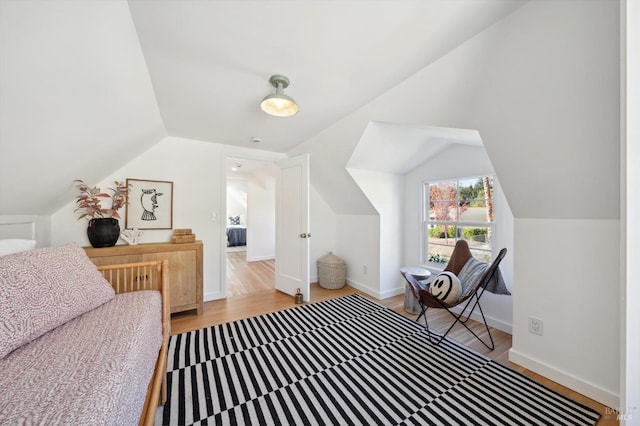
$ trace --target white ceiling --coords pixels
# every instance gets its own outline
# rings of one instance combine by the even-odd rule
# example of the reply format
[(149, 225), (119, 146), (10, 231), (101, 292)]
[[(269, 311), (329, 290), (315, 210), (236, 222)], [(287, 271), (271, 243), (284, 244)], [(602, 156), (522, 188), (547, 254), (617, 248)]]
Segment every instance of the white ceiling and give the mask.
[[(431, 126), (478, 130), (516, 217), (618, 217), (618, 191), (606, 191), (618, 183), (620, 23), (617, 1), (423, 0), (332, 1), (98, 0), (0, 0), (0, 215), (49, 215), (67, 204), (73, 193), (73, 179), (82, 178), (89, 183), (100, 182), (168, 136), (271, 150), (290, 155), (310, 153), (313, 186), (338, 214), (368, 214), (374, 210), (345, 169), (350, 159), (392, 172), (415, 159), (392, 149), (394, 140), (406, 138), (410, 153), (427, 138), (440, 144), (445, 140), (427, 135)], [(267, 81), (272, 73), (284, 73), (292, 79), (286, 92), (298, 101), (301, 113), (291, 118), (268, 117), (257, 108), (261, 99), (273, 90)], [(359, 145), (376, 147), (377, 157)], [(592, 203), (593, 192), (607, 198)], [(254, 136), (263, 138), (261, 145), (250, 142)]]
[(370, 122), (365, 130), (347, 164), (347, 168), (376, 171), (384, 173), (405, 174), (426, 161), (429, 158), (434, 157), (453, 144), (483, 146), (478, 130), (443, 128), (429, 126), (401, 125), (386, 123)]
[[(251, 137), (262, 137), (261, 149), (286, 152), (396, 85), (478, 32), (523, 4), (514, 0), (344, 1), (143, 1), (130, 0), (129, 4), (165, 126), (170, 135), (234, 145), (251, 146)], [(284, 91), (298, 102), (301, 111), (295, 116), (286, 119), (268, 116), (259, 109), (261, 98), (274, 91), (268, 80), (271, 74), (284, 74), (290, 78), (292, 84)]]
[(244, 158), (235, 158), (231, 157), (226, 159), (226, 172), (228, 178), (240, 177), (244, 177), (258, 172), (266, 166), (268, 162), (256, 160), (252, 160)]
[[(0, 11), (0, 215), (51, 213), (69, 201), (73, 180), (81, 176), (89, 183), (101, 180), (167, 136), (173, 136), (282, 152), (288, 152), (390, 90), (525, 3), (519, 0), (504, 0), (250, 1), (141, 1), (1, 0)], [(301, 111), (292, 118), (269, 117), (257, 107), (261, 99), (274, 90), (267, 80), (274, 73), (286, 74), (292, 82), (286, 93), (297, 100)], [(389, 122), (381, 112), (374, 120)], [(263, 141), (259, 146), (250, 140), (259, 136)]]

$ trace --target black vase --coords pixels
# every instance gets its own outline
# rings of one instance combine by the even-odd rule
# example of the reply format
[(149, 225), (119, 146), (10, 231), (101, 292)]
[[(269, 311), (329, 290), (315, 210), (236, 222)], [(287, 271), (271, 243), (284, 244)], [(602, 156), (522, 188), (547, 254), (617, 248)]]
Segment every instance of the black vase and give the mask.
[(93, 218), (88, 222), (87, 234), (92, 247), (98, 248), (105, 247), (111, 247), (115, 245), (118, 240), (120, 233), (120, 229), (118, 220), (114, 218)]

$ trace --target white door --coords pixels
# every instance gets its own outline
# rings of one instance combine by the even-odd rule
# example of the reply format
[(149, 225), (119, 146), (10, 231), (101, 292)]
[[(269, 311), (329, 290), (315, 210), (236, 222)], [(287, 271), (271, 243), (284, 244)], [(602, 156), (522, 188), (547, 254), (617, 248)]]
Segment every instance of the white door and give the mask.
[(276, 191), (276, 272), (275, 288), (287, 294), (294, 295), (299, 288), (303, 294), (303, 300), (308, 302), (310, 297), (309, 276), (309, 207), (309, 154), (283, 160), (278, 163), (279, 169)]

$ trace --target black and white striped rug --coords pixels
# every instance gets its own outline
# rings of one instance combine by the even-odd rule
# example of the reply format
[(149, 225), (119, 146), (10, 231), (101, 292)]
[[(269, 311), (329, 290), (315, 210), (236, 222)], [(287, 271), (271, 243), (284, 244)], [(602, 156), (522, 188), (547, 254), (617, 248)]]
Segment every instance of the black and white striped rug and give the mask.
[(449, 340), (436, 347), (430, 344), (423, 326), (361, 296), (350, 296), (302, 306), (173, 336), (170, 341), (168, 363), (168, 401), (156, 419), (156, 424), (173, 425), (290, 425), (329, 425), (422, 424), (579, 425), (594, 425), (599, 417), (597, 412), (540, 385), (526, 377)]

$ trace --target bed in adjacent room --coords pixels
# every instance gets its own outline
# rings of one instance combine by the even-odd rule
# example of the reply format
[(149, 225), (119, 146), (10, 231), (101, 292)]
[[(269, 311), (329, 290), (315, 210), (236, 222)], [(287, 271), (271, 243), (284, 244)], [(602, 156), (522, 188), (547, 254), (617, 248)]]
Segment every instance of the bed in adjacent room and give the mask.
[(234, 217), (229, 217), (230, 224), (226, 227), (227, 239), (227, 246), (230, 247), (242, 246), (246, 246), (246, 225), (241, 225), (240, 220), (238, 216)]

